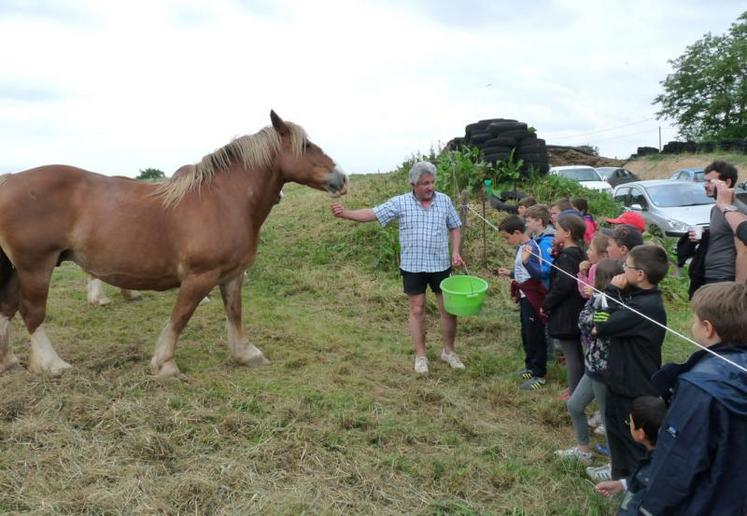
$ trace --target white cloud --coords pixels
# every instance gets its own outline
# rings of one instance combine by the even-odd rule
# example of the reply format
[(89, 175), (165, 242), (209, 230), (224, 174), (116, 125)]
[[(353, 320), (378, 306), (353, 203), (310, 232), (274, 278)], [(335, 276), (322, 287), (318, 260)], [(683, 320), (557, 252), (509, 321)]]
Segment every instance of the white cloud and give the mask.
[[(462, 134), (466, 124), (482, 118), (509, 117), (527, 121), (552, 143), (598, 145), (604, 154), (626, 156), (639, 145), (657, 145), (658, 126), (651, 103), (669, 69), (668, 63), (705, 32), (724, 33), (744, 8), (731, 0), (711, 2), (601, 2), (560, 0), (516, 7), (513, 2), (397, 2), (287, 1), (281, 2), (220, 0), (103, 2), (69, 0), (65, 2), (7, 2), (0, 9), (0, 173), (59, 161), (103, 172), (135, 176), (140, 168), (157, 167), (169, 174), (183, 163), (193, 162), (238, 134), (252, 133), (269, 123), (269, 109), (304, 126), (312, 138), (348, 170), (355, 172), (388, 171), (409, 155)], [(676, 133), (663, 123), (665, 141)]]

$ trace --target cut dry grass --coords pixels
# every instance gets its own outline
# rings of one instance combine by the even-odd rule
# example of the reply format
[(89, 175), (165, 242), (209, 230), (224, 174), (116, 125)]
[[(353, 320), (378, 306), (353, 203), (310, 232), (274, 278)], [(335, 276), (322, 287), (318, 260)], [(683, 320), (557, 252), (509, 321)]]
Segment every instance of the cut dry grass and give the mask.
[[(426, 514), (609, 514), (616, 505), (594, 494), (579, 465), (557, 461), (551, 452), (572, 442), (569, 420), (558, 396), (563, 386), (563, 370), (553, 363), (546, 391), (521, 394), (511, 373), (522, 366), (516, 311), (507, 298), (507, 286), (478, 266), (482, 250), (479, 226), (468, 230), (464, 254), (472, 265), (471, 272), (489, 279), (492, 289), (482, 316), (460, 320), (458, 347), (468, 369), (454, 372), (437, 359), (440, 349), (434, 303), (428, 305), (431, 375), (421, 379), (412, 373), (412, 350), (406, 331), (406, 302), (396, 270), (378, 268), (346, 244), (360, 230), (328, 215), (328, 201), (320, 194), (293, 187), (268, 220), (258, 258), (245, 289), (247, 329), (253, 341), (265, 351), (273, 364), (256, 370), (234, 365), (227, 352), (222, 309), (218, 296), (197, 310), (178, 346), (177, 361), (185, 377), (160, 381), (149, 376), (148, 363), (156, 338), (171, 309), (175, 293), (146, 293), (140, 301), (127, 303), (111, 288), (112, 305), (102, 308), (85, 305), (84, 275), (69, 263), (55, 271), (46, 328), (60, 355), (76, 367), (57, 379), (19, 371), (0, 376), (0, 512), (44, 514), (287, 514), (295, 513)], [(488, 232), (491, 267), (510, 260), (511, 253)], [(347, 202), (364, 204), (364, 193), (389, 178), (354, 178), (359, 193)], [(16, 320), (12, 345), (17, 354), (26, 356), (28, 336)], [(668, 355), (680, 358), (690, 351), (686, 346), (669, 344)], [(685, 312), (674, 320), (681, 328), (689, 324)]]
[(664, 154), (642, 157), (626, 162), (624, 166), (638, 175), (642, 180), (655, 179), (665, 179), (670, 177), (675, 170), (682, 168), (703, 168), (715, 160), (724, 160), (734, 164), (737, 168), (740, 182), (747, 180), (747, 155), (734, 153), (713, 153), (711, 154)]

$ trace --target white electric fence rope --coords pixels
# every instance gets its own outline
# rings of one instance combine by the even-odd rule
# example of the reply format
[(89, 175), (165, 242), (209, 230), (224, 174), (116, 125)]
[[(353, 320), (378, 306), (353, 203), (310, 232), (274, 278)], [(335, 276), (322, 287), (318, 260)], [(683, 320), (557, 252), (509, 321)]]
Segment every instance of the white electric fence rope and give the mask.
[[(606, 299), (614, 302), (660, 327), (668, 331), (690, 343), (721, 359), (747, 374), (747, 368), (744, 367), (715, 352), (691, 339), (677, 331), (666, 326), (640, 312), (635, 309), (628, 306), (623, 302), (611, 297), (585, 282), (581, 281), (583, 285), (590, 288), (595, 292), (603, 295)], [(500, 231), (496, 226), (482, 216), (469, 205), (464, 205), (472, 212), (495, 230)], [(580, 281), (579, 279), (566, 271), (556, 266), (552, 262), (548, 262), (549, 265), (560, 272), (572, 278), (576, 281)], [(548, 261), (542, 258), (541, 254), (538, 255), (530, 250), (530, 254), (538, 258), (541, 264)]]

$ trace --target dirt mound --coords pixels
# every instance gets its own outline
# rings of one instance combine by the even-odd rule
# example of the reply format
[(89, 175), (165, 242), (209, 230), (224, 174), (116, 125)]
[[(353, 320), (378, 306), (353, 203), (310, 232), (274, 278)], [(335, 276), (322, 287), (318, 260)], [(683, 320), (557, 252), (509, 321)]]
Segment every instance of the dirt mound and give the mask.
[[(724, 159), (714, 154), (699, 155), (685, 154), (679, 155), (661, 155), (653, 159), (642, 158), (629, 161), (625, 164), (625, 168), (636, 174), (642, 179), (661, 179), (668, 178), (676, 170), (682, 168), (703, 168), (716, 159)], [(735, 162), (739, 176), (739, 181), (743, 181), (747, 180), (747, 166), (743, 163)]]
[(594, 167), (611, 166), (622, 166), (624, 161), (593, 155), (572, 147), (568, 147), (551, 145), (547, 145), (547, 149), (550, 166), (577, 165), (586, 165)]

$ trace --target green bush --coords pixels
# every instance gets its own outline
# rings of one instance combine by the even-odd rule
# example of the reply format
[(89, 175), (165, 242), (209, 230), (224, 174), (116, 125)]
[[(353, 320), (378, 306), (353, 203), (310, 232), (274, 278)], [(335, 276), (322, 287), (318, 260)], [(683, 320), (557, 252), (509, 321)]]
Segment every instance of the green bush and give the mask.
[(614, 201), (610, 195), (604, 192), (592, 190), (583, 187), (575, 181), (555, 175), (535, 176), (518, 186), (524, 191), (533, 196), (538, 202), (549, 205), (558, 199), (563, 198), (573, 199), (575, 197), (582, 197), (588, 200), (589, 211), (595, 218), (608, 217), (616, 217), (624, 210), (621, 203)]
[(494, 178), (495, 172), (491, 164), (480, 159), (479, 150), (474, 148), (464, 148), (454, 151), (442, 151), (435, 160), (438, 172), (438, 189), (456, 199), (461, 191), (466, 190), (471, 193), (476, 193), (482, 188), (483, 182), (486, 178)]
[(480, 193), (486, 179), (492, 180), (492, 184), (506, 184), (515, 185), (522, 180), (522, 170), (524, 164), (522, 160), (514, 160), (512, 152), (508, 160), (492, 163), (482, 160), (479, 149), (472, 147), (451, 151), (445, 150), (440, 152), (436, 159), (439, 179), (438, 183), (440, 191), (449, 194), (455, 199), (462, 190), (472, 194)]

